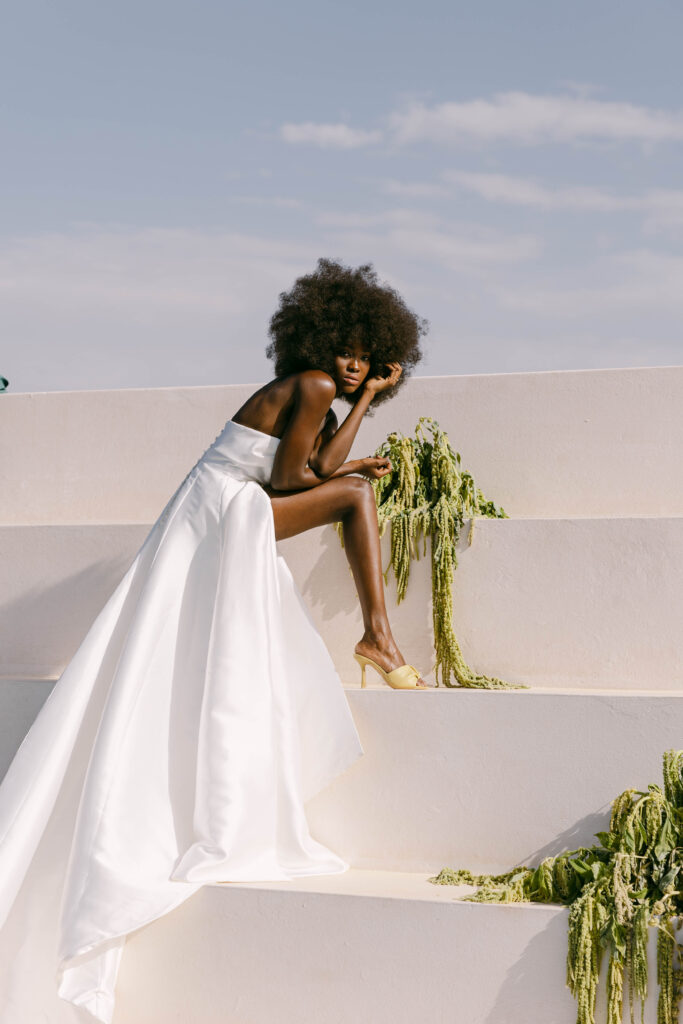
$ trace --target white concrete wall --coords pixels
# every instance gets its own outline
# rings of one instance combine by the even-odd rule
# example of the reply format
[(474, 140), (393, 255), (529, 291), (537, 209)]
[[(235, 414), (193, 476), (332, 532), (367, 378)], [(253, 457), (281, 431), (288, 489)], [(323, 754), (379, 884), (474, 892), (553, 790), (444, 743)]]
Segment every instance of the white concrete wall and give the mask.
[[(683, 515), (683, 476), (680, 472), (680, 454), (683, 447), (683, 367), (671, 367), (412, 378), (398, 397), (365, 418), (350, 457), (369, 455), (391, 429), (411, 434), (420, 415), (431, 415), (440, 423), (484, 491), (516, 516)], [(0, 395), (0, 523), (152, 522), (181, 479), (236, 410), (259, 385), (249, 385)], [(349, 409), (337, 402), (340, 418)]]
[[(575, 1024), (576, 1004), (565, 984), (567, 910), (544, 905), (480, 905), (455, 901), (456, 889), (432, 886), (422, 877), (405, 880), (399, 875), (352, 872), (342, 876), (266, 887), (239, 885), (207, 886), (165, 918), (137, 931), (128, 941), (121, 964), (114, 1024), (302, 1024), (517, 1024)], [(646, 1005), (646, 1022), (656, 1022), (656, 974), (654, 928), (647, 948), (651, 985)], [(604, 957), (596, 1020), (605, 1020), (605, 981), (607, 961)]]
[[(463, 535), (454, 582), (454, 624), (466, 657), (476, 670), (534, 686), (626, 690), (683, 690), (683, 518), (641, 518), (478, 520), (471, 547)], [(0, 677), (57, 677), (75, 652), (87, 629), (124, 573), (146, 535), (149, 524), (0, 526), (0, 606), (3, 622), (0, 650)], [(331, 525), (281, 542), (277, 546), (289, 565), (344, 682), (357, 686), (361, 674), (351, 652), (363, 630), (354, 583), (336, 532)], [(430, 546), (425, 557), (413, 563), (406, 600), (396, 606), (393, 575), (386, 592), (390, 622), (405, 658), (433, 678)], [(390, 562), (389, 531), (382, 540), (383, 564)]]
[(396, 692), (386, 689), (371, 691), (346, 691), (365, 753), (347, 772), (309, 802), (307, 815), (313, 835), (358, 867), (404, 871), (436, 871), (445, 864), (498, 874), (518, 864), (537, 864), (545, 857), (595, 842), (595, 833), (608, 827), (610, 802), (627, 787), (646, 789), (650, 782), (661, 782), (661, 760), (664, 749), (681, 747), (683, 739), (683, 692), (674, 695), (588, 694), (531, 691), (498, 693), (467, 691)]
[[(346, 691), (365, 753), (350, 769), (306, 805), (312, 834), (357, 867), (408, 872), (437, 871), (445, 864), (498, 873), (520, 863), (537, 864), (543, 857), (593, 843), (595, 833), (608, 827), (610, 802), (628, 786), (645, 790), (650, 782), (660, 782), (662, 750), (680, 747), (683, 734), (683, 694), (569, 693), (537, 690), (505, 693), (466, 691), (397, 692), (385, 689)], [(21, 691), (20, 721), (11, 745), (17, 749), (41, 685), (46, 692), (50, 684), (0, 681), (0, 709)], [(0, 738), (9, 731), (7, 722), (1, 723)]]
[[(429, 887), (423, 875), (446, 865), (498, 871), (590, 842), (607, 820), (610, 801), (623, 789), (659, 781), (662, 750), (682, 746), (683, 708), (681, 619), (683, 564), (683, 367), (414, 379), (399, 398), (365, 420), (351, 457), (369, 454), (392, 428), (411, 434), (419, 415), (432, 414), (443, 426), (482, 488), (514, 517), (505, 521), (478, 521), (471, 549), (462, 544), (454, 583), (456, 631), (473, 668), (536, 686), (530, 691), (398, 693), (382, 686), (360, 692), (352, 648), (361, 626), (357, 600), (344, 554), (332, 527), (279, 543), (343, 679), (366, 756), (307, 806), (312, 833), (362, 870), (298, 884), (207, 887), (173, 913), (134, 934), (124, 952), (114, 1024), (165, 1024), (172, 1019), (205, 1024), (345, 1024), (352, 1020), (408, 1024), (424, 1019), (469, 1024), (573, 1023), (577, 1011), (564, 983), (566, 910), (552, 906), (487, 907), (460, 903), (453, 890)], [(0, 773), (12, 755), (55, 678), (67, 663), (179, 482), (255, 386), (2, 395), (0, 412)], [(393, 583), (387, 593), (393, 627), (406, 658), (426, 670), (432, 664), (429, 561), (414, 562), (407, 601), (395, 608)], [(647, 1024), (656, 1020), (653, 931)]]
[[(533, 686), (561, 688), (683, 689), (683, 526), (683, 518), (640, 518), (476, 520), (471, 547), (463, 533), (453, 585), (453, 624), (465, 656), (476, 671)], [(363, 630), (353, 579), (333, 526), (282, 541), (277, 545), (287, 561), (344, 680), (357, 681), (360, 672), (352, 656), (353, 646)], [(396, 606), (393, 573), (386, 592), (391, 627), (406, 660), (429, 673), (433, 665), (430, 545), (426, 556), (412, 562), (405, 601)], [(383, 566), (390, 564), (389, 530), (382, 540)]]

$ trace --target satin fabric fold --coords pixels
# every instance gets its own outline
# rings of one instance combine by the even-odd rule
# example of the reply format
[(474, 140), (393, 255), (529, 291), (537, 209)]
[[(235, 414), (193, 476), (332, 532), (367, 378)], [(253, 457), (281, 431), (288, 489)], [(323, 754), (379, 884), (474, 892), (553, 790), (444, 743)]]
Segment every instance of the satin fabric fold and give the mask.
[(271, 504), (261, 485), (269, 480), (278, 439), (230, 420), (176, 490), (53, 689), (21, 745), (0, 788), (0, 1022), (66, 1024), (94, 1020), (112, 1024), (117, 974), (127, 935), (174, 909), (204, 884), (245, 880), (276, 880), (345, 871), (347, 863), (310, 836), (303, 804), (363, 753), (337, 671), (275, 542)]

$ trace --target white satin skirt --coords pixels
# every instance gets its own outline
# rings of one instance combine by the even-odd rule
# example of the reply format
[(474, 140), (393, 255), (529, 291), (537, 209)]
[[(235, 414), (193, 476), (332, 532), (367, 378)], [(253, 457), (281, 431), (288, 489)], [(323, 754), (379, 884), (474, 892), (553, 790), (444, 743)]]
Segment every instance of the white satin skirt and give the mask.
[(279, 439), (230, 420), (173, 495), (50, 694), (21, 745), (0, 788), (0, 1023), (5, 1024), (110, 1024), (114, 1011), (116, 978), (127, 935), (174, 909), (204, 884), (246, 880), (278, 880), (344, 871), (348, 865), (309, 834), (303, 804), (363, 753), (338, 674), (276, 544), (270, 500), (260, 484), (268, 482)]

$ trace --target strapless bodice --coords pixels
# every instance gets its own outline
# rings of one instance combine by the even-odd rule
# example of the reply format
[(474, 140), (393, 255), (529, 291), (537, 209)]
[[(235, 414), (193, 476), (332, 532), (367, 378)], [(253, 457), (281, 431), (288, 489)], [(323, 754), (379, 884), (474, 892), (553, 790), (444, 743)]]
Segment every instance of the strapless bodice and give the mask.
[(229, 419), (221, 431), (200, 459), (199, 463), (214, 465), (231, 475), (244, 479), (252, 479), (264, 484), (270, 481), (273, 462), (280, 439), (264, 432)]

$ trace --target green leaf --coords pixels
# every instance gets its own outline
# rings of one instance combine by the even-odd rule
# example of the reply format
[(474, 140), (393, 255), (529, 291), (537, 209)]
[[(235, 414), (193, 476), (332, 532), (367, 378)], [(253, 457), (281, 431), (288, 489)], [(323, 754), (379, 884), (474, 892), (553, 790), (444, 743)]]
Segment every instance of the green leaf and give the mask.
[(656, 859), (661, 862), (672, 852), (676, 844), (676, 834), (667, 815), (664, 819), (663, 824), (653, 851)]
[(626, 935), (624, 927), (617, 922), (615, 918), (610, 918), (610, 929), (609, 933), (612, 946), (619, 953), (622, 958), (626, 956)]
[(680, 866), (672, 867), (660, 880), (658, 884), (661, 891), (665, 894), (673, 889), (675, 880), (678, 874), (679, 874)]
[(605, 831), (601, 831), (594, 834), (601, 844), (606, 850), (612, 850), (614, 849), (617, 838), (613, 833)]
[(621, 845), (624, 850), (628, 852), (635, 852), (635, 836), (632, 828), (625, 828), (621, 837)]

